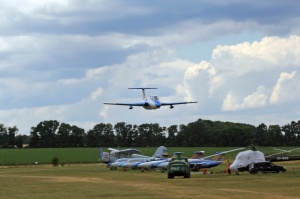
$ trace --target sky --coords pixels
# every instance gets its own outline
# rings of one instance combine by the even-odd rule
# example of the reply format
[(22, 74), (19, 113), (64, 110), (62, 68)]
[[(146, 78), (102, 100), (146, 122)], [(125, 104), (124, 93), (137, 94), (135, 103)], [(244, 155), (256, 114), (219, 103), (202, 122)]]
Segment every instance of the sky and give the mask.
[[(166, 126), (186, 124), (201, 119), (216, 121), (245, 123), (257, 126), (262, 123), (269, 125), (277, 124), (281, 126), (300, 119), (300, 108), (299, 104), (300, 92), (300, 1), (288, 0), (259, 1), (241, 0), (194, 0), (188, 1), (174, 0), (170, 1), (120, 0), (0, 0), (0, 122), (6, 127), (16, 126), (19, 130), (17, 134), (29, 134), (32, 127), (45, 120), (55, 120), (89, 130), (99, 123), (110, 123), (114, 125), (119, 122), (130, 124), (158, 123), (162, 126)], [(157, 90), (146, 90), (146, 95), (159, 95), (161, 102), (198, 101), (197, 104), (179, 105), (170, 110), (168, 106), (155, 110), (146, 110), (140, 107), (134, 107), (131, 111), (125, 106), (112, 106), (102, 104), (106, 102), (138, 102), (142, 100), (141, 90), (128, 90), (129, 87), (157, 87)]]

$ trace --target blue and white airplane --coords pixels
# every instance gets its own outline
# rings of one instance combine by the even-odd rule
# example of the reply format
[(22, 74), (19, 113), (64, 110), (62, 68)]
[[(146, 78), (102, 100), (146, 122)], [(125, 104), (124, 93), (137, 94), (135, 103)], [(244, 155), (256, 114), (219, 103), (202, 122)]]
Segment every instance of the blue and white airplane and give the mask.
[(152, 110), (157, 109), (161, 107), (162, 106), (170, 106), (170, 110), (174, 108), (174, 105), (188, 104), (193, 103), (198, 103), (194, 101), (184, 102), (162, 102), (160, 101), (158, 96), (152, 96), (146, 97), (145, 90), (148, 89), (158, 89), (156, 88), (127, 88), (130, 89), (141, 89), (142, 91), (143, 102), (131, 103), (105, 103), (103, 104), (110, 105), (118, 105), (129, 106), (129, 109), (133, 109), (133, 106), (139, 106), (145, 108), (143, 109)]
[[(239, 148), (227, 151), (221, 152), (217, 152), (216, 154), (204, 157), (201, 156), (204, 154), (204, 151), (198, 151), (194, 152), (193, 157), (188, 159), (188, 164), (189, 164), (191, 169), (195, 171), (196, 171), (203, 168), (210, 168), (215, 167), (223, 163), (226, 153), (232, 152), (234, 151), (246, 149), (244, 147), (243, 148)], [(168, 167), (169, 162), (167, 161), (165, 162), (163, 162), (156, 164), (153, 165), (154, 167), (159, 168), (163, 170), (166, 170)], [(207, 159), (209, 158), (214, 158), (212, 159)]]
[(116, 169), (117, 167), (121, 167), (126, 168), (130, 167), (134, 164), (138, 162), (151, 161), (159, 159), (163, 156), (167, 150), (167, 148), (163, 146), (159, 146), (155, 152), (152, 157), (139, 154), (137, 154), (141, 152), (138, 150), (133, 148), (120, 150), (111, 148), (107, 148), (112, 151), (110, 153), (106, 152), (102, 152), (102, 148), (100, 151), (100, 155), (99, 160), (100, 160), (108, 165), (106, 166), (112, 169)]

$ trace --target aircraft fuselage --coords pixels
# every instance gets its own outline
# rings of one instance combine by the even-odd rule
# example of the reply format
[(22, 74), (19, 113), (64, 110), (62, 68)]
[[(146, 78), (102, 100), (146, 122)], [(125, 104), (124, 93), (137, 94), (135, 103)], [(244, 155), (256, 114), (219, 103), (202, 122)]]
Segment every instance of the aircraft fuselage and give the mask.
[[(149, 98), (146, 98), (144, 101), (144, 103), (143, 108), (149, 110), (153, 109), (157, 109), (161, 107), (161, 104), (159, 100), (158, 99), (150, 99), (154, 97), (151, 96), (149, 100)], [(153, 96), (155, 97), (157, 98), (157, 96)]]

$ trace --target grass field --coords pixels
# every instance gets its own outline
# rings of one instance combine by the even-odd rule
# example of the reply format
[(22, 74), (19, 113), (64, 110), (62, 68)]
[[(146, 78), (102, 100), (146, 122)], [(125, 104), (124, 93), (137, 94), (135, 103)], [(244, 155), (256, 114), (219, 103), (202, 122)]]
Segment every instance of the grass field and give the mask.
[[(59, 162), (63, 164), (86, 163), (97, 163), (99, 158), (100, 148), (55, 148), (33, 149), (28, 149), (0, 149), (0, 166), (15, 165), (33, 165), (37, 162), (39, 164), (47, 164), (51, 163), (52, 158), (57, 157), (59, 158)], [(168, 147), (169, 154), (173, 154), (173, 153), (178, 151), (183, 152), (185, 157), (191, 157), (194, 151), (198, 151), (201, 150), (205, 151), (204, 157), (205, 156), (211, 155), (217, 152), (230, 150), (235, 148), (233, 147), (203, 147), (205, 148), (197, 147)], [(157, 148), (155, 147), (149, 147), (141, 148), (137, 147), (144, 155), (152, 156)], [(273, 154), (279, 152), (271, 148), (262, 147), (258, 149), (266, 154)], [(239, 151), (234, 152), (226, 154), (226, 159), (233, 161), (236, 155)], [(293, 155), (295, 154), (300, 155), (300, 150), (288, 154)], [(290, 147), (280, 147), (287, 150), (293, 149)], [(107, 151), (107, 149), (103, 147), (103, 151)]]
[(113, 171), (107, 169), (105, 165), (101, 163), (93, 164), (79, 164), (54, 167), (50, 165), (19, 166), (3, 167), (0, 168), (0, 185), (1, 189), (0, 194), (0, 199), (41, 199), (53, 199), (70, 198), (74, 199), (89, 198), (140, 198), (144, 199), (163, 198), (244, 198), (300, 198), (300, 162), (295, 161), (287, 162), (280, 164), (287, 167), (287, 172), (280, 174), (272, 174), (254, 175), (244, 172), (239, 175), (230, 175), (221, 172), (226, 169), (225, 163), (208, 171), (213, 171), (213, 174), (192, 173), (190, 178), (176, 177), (173, 179), (167, 179), (167, 173), (162, 173), (158, 171), (142, 172), (138, 170), (129, 170), (125, 172), (121, 170)]

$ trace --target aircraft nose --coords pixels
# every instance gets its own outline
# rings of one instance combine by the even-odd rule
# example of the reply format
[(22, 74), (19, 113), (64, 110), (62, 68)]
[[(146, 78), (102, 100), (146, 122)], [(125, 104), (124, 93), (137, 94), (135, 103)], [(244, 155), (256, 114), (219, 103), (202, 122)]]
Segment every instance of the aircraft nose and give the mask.
[(151, 105), (147, 102), (145, 102), (144, 105), (145, 106), (147, 107)]

